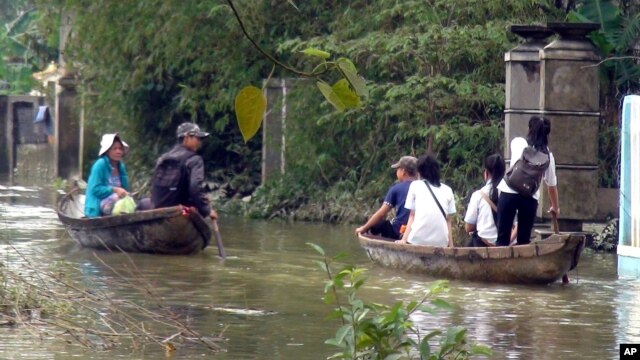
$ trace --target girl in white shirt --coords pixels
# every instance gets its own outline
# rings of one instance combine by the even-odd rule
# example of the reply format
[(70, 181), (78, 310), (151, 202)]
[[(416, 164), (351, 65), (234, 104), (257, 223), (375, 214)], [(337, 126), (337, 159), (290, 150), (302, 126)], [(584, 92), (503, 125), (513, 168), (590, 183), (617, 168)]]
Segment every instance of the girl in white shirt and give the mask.
[(483, 187), (472, 194), (464, 219), (465, 223), (465, 230), (470, 233), (475, 233), (471, 237), (477, 239), (481, 242), (472, 246), (494, 246), (497, 238), (497, 207), (499, 191), (497, 187), (504, 175), (505, 171), (505, 165), (504, 160), (501, 155), (497, 154), (489, 155), (485, 160), (485, 168), (483, 174), (484, 179), (486, 183)]
[[(533, 196), (522, 195), (507, 185), (504, 178), (497, 187), (500, 191), (498, 205), (498, 237), (495, 245), (506, 246), (510, 244), (510, 235), (514, 219), (517, 214), (518, 227), (517, 232), (517, 241), (518, 245), (529, 243), (538, 205), (539, 193), (539, 188)], [(551, 207), (548, 212), (559, 213), (557, 182), (554, 157), (548, 147), (548, 136), (551, 130), (550, 121), (543, 117), (533, 116), (529, 119), (527, 140), (520, 137), (514, 138), (511, 143), (511, 166), (521, 157), (525, 147), (530, 146), (549, 155), (549, 166), (542, 177), (547, 185)]]
[(402, 239), (395, 241), (399, 243), (444, 247), (453, 247), (451, 215), (456, 213), (453, 191), (450, 187), (440, 182), (440, 166), (434, 155), (429, 153), (418, 160), (418, 171), (422, 179), (413, 181), (409, 187), (405, 207), (410, 210), (408, 222)]

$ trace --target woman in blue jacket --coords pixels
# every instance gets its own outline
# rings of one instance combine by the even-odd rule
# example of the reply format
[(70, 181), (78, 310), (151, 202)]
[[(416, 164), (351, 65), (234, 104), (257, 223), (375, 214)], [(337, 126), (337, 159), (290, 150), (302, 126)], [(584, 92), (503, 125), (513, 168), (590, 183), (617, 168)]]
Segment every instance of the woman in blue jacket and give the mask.
[(129, 146), (121, 139), (117, 133), (103, 135), (100, 145), (99, 157), (92, 166), (88, 181), (86, 192), (85, 207), (85, 217), (97, 217), (103, 215), (110, 215), (116, 201), (126, 196), (129, 190), (128, 176), (122, 158), (127, 153)]

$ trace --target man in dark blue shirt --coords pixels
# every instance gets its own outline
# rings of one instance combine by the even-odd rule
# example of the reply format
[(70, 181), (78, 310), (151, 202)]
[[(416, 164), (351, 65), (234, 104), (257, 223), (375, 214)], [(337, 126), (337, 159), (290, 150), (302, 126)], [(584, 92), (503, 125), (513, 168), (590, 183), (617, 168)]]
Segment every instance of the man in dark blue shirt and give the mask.
[[(355, 230), (356, 234), (368, 232), (374, 235), (378, 235), (391, 240), (396, 240), (402, 238), (401, 227), (407, 223), (410, 211), (404, 207), (409, 187), (412, 181), (416, 179), (417, 171), (417, 159), (412, 156), (402, 156), (399, 161), (391, 166), (396, 172), (397, 182), (389, 188), (382, 205), (370, 218), (366, 223)], [(386, 219), (388, 212), (395, 207), (395, 217), (390, 221)]]

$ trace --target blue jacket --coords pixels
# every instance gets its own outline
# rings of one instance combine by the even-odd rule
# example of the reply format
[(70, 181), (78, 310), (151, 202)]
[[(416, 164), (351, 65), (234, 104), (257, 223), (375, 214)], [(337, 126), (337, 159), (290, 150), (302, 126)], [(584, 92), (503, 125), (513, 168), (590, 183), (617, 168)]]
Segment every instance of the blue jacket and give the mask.
[[(96, 160), (91, 169), (89, 177), (86, 191), (85, 208), (84, 212), (86, 217), (98, 217), (101, 215), (100, 208), (100, 201), (113, 193), (113, 188), (107, 183), (113, 169), (107, 156), (105, 155)], [(128, 176), (124, 164), (121, 160), (118, 164), (121, 183), (123, 188), (129, 192)]]

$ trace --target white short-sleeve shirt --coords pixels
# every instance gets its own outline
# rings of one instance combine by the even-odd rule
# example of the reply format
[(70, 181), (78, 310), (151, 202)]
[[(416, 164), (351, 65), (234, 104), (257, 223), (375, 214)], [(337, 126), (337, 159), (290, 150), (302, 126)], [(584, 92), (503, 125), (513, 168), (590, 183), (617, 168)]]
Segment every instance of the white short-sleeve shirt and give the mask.
[[(414, 210), (414, 220), (411, 226), (411, 231), (408, 236), (408, 242), (412, 244), (432, 246), (442, 246), (444, 247), (448, 245), (448, 229), (446, 220), (443, 215), (430, 192), (424, 180), (417, 180), (412, 182), (409, 188), (405, 205), (407, 209)], [(447, 215), (455, 214), (456, 212), (454, 197), (452, 188), (442, 183), (439, 187), (431, 186), (431, 188), (438, 201)]]
[(495, 244), (497, 237), (497, 228), (495, 224), (491, 207), (481, 194), (484, 193), (489, 197), (492, 185), (491, 181), (489, 180), (486, 185), (472, 194), (464, 219), (465, 223), (471, 224), (475, 225), (478, 236), (494, 244)]
[[(512, 140), (510, 145), (511, 153), (510, 166), (519, 159), (520, 159), (524, 150), (528, 145), (527, 140), (521, 137), (517, 137)], [(553, 154), (549, 151), (550, 162), (548, 167), (543, 176), (543, 178), (547, 186), (557, 186), (557, 180), (555, 168), (555, 160)], [(517, 192), (508, 186), (504, 179), (498, 184), (498, 188), (501, 192), (517, 194)], [(537, 200), (539, 200), (540, 187), (533, 196)]]

